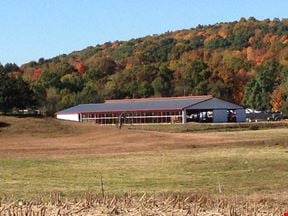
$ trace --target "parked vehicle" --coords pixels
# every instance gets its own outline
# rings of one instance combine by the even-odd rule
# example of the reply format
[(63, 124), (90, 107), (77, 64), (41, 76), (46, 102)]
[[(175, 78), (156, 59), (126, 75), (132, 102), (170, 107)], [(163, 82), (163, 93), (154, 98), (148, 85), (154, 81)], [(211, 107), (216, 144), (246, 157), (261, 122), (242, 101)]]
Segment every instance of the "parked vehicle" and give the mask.
[(246, 109), (246, 117), (247, 121), (251, 122), (264, 121), (279, 121), (283, 119), (283, 116), (282, 112), (273, 112), (259, 111), (250, 109)]

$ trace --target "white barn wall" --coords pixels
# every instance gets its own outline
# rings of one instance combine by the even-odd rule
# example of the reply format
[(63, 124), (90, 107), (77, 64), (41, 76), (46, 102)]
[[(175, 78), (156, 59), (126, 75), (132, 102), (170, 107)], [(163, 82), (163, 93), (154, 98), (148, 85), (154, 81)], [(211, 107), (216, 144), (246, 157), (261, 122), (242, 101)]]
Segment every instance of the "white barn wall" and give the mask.
[(57, 114), (56, 117), (58, 119), (64, 120), (75, 121), (79, 122), (79, 114)]

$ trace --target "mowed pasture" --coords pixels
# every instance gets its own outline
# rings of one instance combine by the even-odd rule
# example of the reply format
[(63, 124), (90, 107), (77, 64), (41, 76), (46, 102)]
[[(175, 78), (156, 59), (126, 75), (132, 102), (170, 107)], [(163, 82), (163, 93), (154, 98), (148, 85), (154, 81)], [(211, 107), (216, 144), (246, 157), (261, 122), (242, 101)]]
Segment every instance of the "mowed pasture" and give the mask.
[[(138, 127), (132, 128), (124, 126), (121, 130), (111, 126), (98, 126), (93, 124), (65, 122), (50, 118), (23, 118), (0, 116), (0, 197), (13, 197), (27, 199), (41, 197), (48, 197), (50, 193), (59, 192), (68, 198), (78, 197), (88, 192), (96, 193), (115, 194), (120, 195), (126, 193), (140, 194), (145, 193), (188, 193), (192, 192), (228, 196), (276, 196), (287, 193), (288, 183), (288, 128), (284, 123), (281, 127), (259, 130), (221, 131), (175, 132), (144, 130)], [(102, 177), (103, 188), (99, 181)]]

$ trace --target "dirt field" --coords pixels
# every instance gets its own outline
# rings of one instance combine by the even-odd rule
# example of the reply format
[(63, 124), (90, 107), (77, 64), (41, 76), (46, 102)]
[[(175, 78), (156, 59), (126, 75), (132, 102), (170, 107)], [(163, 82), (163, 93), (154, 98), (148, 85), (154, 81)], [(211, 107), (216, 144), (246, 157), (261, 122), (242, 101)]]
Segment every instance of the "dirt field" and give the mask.
[(56, 158), (79, 157), (98, 155), (106, 155), (121, 154), (150, 151), (151, 152), (164, 150), (187, 149), (200, 148), (223, 147), (239, 145), (268, 145), (279, 144), (283, 145), (288, 143), (288, 128), (283, 128), (260, 130), (251, 130), (231, 132), (185, 133), (176, 133), (129, 129), (125, 127), (120, 130), (112, 126), (100, 126), (92, 124), (76, 123), (60, 121), (53, 119), (21, 118), (7, 117), (0, 116), (0, 122), (8, 123), (10, 126), (0, 128), (0, 158), (4, 159), (31, 158)]

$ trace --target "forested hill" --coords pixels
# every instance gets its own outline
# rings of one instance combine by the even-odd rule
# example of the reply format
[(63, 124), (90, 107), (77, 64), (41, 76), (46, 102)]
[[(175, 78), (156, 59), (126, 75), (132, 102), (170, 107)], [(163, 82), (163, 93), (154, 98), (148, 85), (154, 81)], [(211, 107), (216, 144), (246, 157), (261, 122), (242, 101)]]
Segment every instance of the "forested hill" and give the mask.
[(50, 59), (41, 59), (23, 65), (19, 68), (12, 64), (4, 65), (3, 70), (15, 77), (20, 74), (30, 85), (34, 93), (38, 106), (43, 107), (50, 113), (79, 103), (86, 103), (100, 101), (104, 99), (119, 98), (133, 98), (157, 96), (168, 96), (201, 95), (210, 94), (214, 96), (262, 110), (272, 109), (276, 111), (282, 110), (288, 112), (288, 19), (278, 20), (280, 19), (258, 21), (254, 17), (247, 19), (243, 18), (237, 22), (221, 23), (205, 26), (200, 25), (194, 28), (134, 39), (127, 41), (117, 41), (89, 47), (85, 49)]

